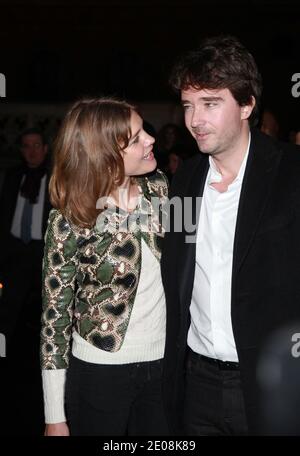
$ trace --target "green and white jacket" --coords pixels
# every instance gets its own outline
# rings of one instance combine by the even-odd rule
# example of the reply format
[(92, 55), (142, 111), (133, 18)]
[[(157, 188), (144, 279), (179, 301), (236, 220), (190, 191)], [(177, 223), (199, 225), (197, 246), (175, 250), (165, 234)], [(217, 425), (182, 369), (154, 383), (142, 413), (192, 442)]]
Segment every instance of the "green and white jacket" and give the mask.
[(95, 226), (91, 229), (77, 227), (64, 218), (59, 210), (53, 209), (50, 214), (45, 239), (45, 247), (43, 269), (43, 306), (41, 340), (41, 359), (42, 369), (63, 369), (68, 367), (72, 330), (73, 326), (81, 337), (99, 349), (115, 353), (121, 348), (129, 322), (135, 299), (141, 268), (141, 239), (145, 241), (159, 262), (160, 258), (162, 241), (164, 235), (163, 222), (165, 216), (164, 209), (167, 199), (167, 181), (162, 172), (158, 171), (154, 175), (137, 179), (140, 191), (140, 201), (135, 210), (130, 214), (118, 208), (107, 208), (99, 217)]

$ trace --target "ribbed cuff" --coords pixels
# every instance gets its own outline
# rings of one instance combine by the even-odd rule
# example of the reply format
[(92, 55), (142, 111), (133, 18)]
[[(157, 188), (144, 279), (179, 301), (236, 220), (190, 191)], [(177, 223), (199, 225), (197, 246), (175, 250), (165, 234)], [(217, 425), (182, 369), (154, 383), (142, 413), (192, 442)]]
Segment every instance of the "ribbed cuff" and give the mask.
[(64, 403), (65, 389), (66, 369), (56, 369), (52, 370), (42, 370), (42, 378), (44, 397), (44, 402), (45, 424), (51, 424), (63, 422), (66, 422), (65, 410)]

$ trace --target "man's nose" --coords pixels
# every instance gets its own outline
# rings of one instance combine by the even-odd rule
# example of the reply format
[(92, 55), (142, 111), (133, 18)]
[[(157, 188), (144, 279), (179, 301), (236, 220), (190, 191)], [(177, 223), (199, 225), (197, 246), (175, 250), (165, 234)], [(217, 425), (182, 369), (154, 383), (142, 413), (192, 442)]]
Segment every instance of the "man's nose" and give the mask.
[(199, 109), (195, 110), (194, 111), (191, 120), (191, 125), (193, 128), (204, 125), (206, 122), (203, 110)]

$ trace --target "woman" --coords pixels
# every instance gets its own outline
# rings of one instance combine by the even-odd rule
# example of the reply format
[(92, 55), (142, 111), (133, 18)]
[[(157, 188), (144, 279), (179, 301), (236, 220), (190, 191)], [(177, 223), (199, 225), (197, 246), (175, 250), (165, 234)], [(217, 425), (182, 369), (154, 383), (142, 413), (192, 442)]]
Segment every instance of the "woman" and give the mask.
[(50, 183), (50, 194), (54, 208), (50, 214), (45, 241), (43, 307), (41, 342), (41, 353), (46, 425), (45, 435), (164, 435), (167, 431), (161, 398), (161, 375), (165, 336), (165, 302), (160, 273), (160, 252), (163, 233), (160, 209), (167, 196), (167, 185), (164, 175), (158, 170), (155, 174), (156, 162), (152, 151), (154, 139), (144, 131), (142, 120), (133, 107), (124, 101), (102, 99), (78, 101), (67, 114), (56, 142), (53, 174)]

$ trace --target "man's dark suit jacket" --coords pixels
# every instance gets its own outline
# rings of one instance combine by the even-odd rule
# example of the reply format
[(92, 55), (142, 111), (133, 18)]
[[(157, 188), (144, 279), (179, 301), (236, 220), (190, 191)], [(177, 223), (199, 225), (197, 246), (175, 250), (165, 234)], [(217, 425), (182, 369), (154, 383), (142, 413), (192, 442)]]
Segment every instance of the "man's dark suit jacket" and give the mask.
[[(8, 254), (10, 234), (11, 227), (15, 211), (22, 178), (24, 173), (24, 169), (21, 165), (8, 170), (5, 176), (1, 191), (0, 204), (0, 245), (1, 257), (0, 263), (4, 262), (6, 254)], [(46, 183), (43, 217), (42, 228), (42, 233), (44, 236), (47, 226), (47, 222), (51, 205), (49, 199), (48, 187), (49, 179), (48, 177)]]
[[(231, 310), (232, 326), (240, 365), (242, 384), (250, 434), (260, 433), (260, 390), (257, 375), (257, 364), (263, 346), (273, 332), (284, 325), (300, 321), (300, 147), (280, 143), (254, 129), (252, 133), (249, 155), (242, 186), (238, 210), (233, 253)], [(162, 260), (162, 271), (167, 303), (167, 331), (163, 387), (165, 404), (170, 424), (174, 432), (181, 432), (182, 405), (184, 388), (184, 363), (187, 345), (187, 337), (190, 321), (189, 309), (193, 287), (195, 264), (195, 243), (185, 243), (186, 231), (174, 232), (174, 221), (172, 216), (170, 232), (166, 234)], [(170, 196), (192, 197), (194, 203), (196, 197), (202, 196), (209, 165), (207, 154), (200, 153), (184, 164), (174, 179)], [(194, 204), (193, 221), (197, 222), (199, 216), (196, 212)]]

